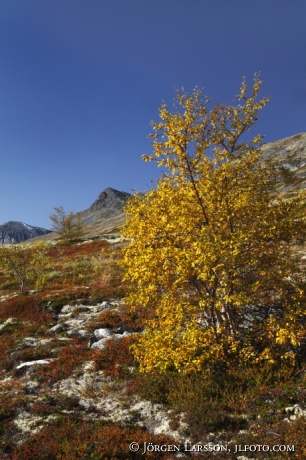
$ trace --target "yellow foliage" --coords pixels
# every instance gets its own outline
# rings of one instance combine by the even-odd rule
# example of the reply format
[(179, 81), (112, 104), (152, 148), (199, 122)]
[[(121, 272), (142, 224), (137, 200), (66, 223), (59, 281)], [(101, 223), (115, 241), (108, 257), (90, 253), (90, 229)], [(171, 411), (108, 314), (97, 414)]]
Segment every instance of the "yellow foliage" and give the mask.
[[(156, 187), (145, 194), (135, 194), (124, 209), (129, 218), (123, 230), (123, 236), (131, 241), (123, 250), (123, 263), (126, 277), (134, 286), (127, 299), (131, 306), (143, 305), (152, 310), (152, 318), (134, 346), (133, 351), (143, 370), (175, 368), (184, 372), (198, 370), (207, 364), (234, 359), (249, 360), (268, 359), (288, 353), (288, 346), (295, 346), (301, 338), (301, 319), (304, 315), (305, 293), (303, 282), (291, 257), (290, 243), (304, 241), (306, 227), (303, 218), (304, 194), (286, 200), (278, 197), (274, 190), (279, 177), (275, 164), (260, 161), (261, 136), (257, 135), (251, 140), (244, 140), (257, 119), (257, 112), (269, 102), (267, 98), (256, 101), (262, 82), (256, 75), (251, 96), (247, 97), (247, 82), (243, 81), (236, 106), (220, 104), (208, 110), (209, 100), (196, 88), (191, 95), (177, 92), (175, 109), (172, 114), (164, 103), (159, 112), (162, 121), (151, 124), (155, 132), (151, 135), (154, 155), (143, 155), (144, 161), (155, 161), (169, 171), (160, 178)], [(255, 307), (261, 311), (256, 317)]]

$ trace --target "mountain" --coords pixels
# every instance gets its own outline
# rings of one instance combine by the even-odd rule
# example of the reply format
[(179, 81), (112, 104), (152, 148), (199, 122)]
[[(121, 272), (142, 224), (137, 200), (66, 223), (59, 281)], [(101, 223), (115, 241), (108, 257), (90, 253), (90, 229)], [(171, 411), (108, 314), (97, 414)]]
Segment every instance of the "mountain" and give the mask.
[(82, 224), (91, 224), (103, 221), (103, 220), (120, 215), (125, 204), (127, 200), (131, 195), (130, 193), (115, 190), (115, 189), (109, 187), (102, 191), (93, 204), (86, 210), (85, 210), (77, 214), (80, 216)]
[(287, 195), (288, 197), (293, 195), (300, 190), (306, 188), (306, 133), (301, 133), (280, 140), (263, 145), (261, 149), (261, 156), (263, 161), (268, 160), (276, 161), (277, 166), (280, 173), (280, 179), (277, 186), (277, 189), (280, 195)]
[[(100, 193), (100, 194), (91, 206), (87, 209), (78, 213), (77, 213), (81, 221), (84, 225), (84, 237), (89, 238), (104, 234), (111, 234), (113, 233), (118, 234), (119, 228), (125, 223), (126, 217), (123, 211), (123, 207), (131, 194), (108, 187)], [(38, 241), (54, 241), (58, 239), (58, 235), (55, 231), (54, 232), (31, 239), (31, 243)]]
[(1, 225), (0, 226), (0, 244), (7, 244), (16, 243), (27, 240), (31, 238), (46, 234), (52, 231), (38, 227), (35, 227), (21, 222), (15, 221), (10, 221)]
[[(302, 188), (306, 188), (306, 133), (301, 133), (283, 139), (265, 144), (261, 148), (261, 156), (263, 161), (272, 159), (276, 161), (280, 174), (280, 179), (277, 186), (280, 195), (291, 196)], [(108, 187), (100, 193), (98, 197), (91, 206), (87, 209), (78, 213), (84, 226), (84, 233), (86, 237), (93, 237), (97, 235), (112, 233), (118, 233), (118, 229), (124, 224), (126, 217), (123, 213), (123, 207), (131, 194)], [(15, 241), (23, 241), (27, 239), (35, 237), (32, 241), (43, 240), (56, 240), (59, 236), (53, 232), (49, 235), (50, 231), (18, 222), (9, 222), (0, 226), (0, 243), (9, 243)]]

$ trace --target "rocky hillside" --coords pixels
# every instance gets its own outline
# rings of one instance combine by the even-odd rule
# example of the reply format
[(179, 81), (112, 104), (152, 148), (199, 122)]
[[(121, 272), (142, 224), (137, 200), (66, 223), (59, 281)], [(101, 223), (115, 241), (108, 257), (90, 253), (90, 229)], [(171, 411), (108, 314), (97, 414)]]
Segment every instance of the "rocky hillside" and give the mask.
[(1, 225), (0, 226), (0, 244), (7, 244), (16, 243), (30, 239), (44, 234), (51, 233), (51, 231), (46, 229), (29, 225), (21, 222), (15, 221), (10, 221)]
[(261, 152), (263, 160), (270, 159), (276, 161), (281, 174), (281, 179), (278, 185), (278, 190), (280, 194), (286, 194), (290, 196), (301, 189), (306, 187), (306, 133), (301, 133), (277, 141), (266, 144), (262, 147)]
[[(126, 192), (121, 192), (109, 187), (102, 191), (101, 193), (91, 206), (87, 209), (78, 213), (84, 226), (84, 238), (90, 238), (106, 234), (118, 233), (118, 229), (125, 223), (125, 216), (123, 213), (123, 208), (127, 200), (131, 195)], [(56, 232), (50, 232), (47, 234), (38, 234), (28, 237), (32, 239), (28, 243), (39, 241), (53, 241), (59, 238)]]
[(102, 191), (101, 193), (92, 205), (88, 209), (83, 211), (79, 213), (82, 223), (86, 224), (90, 224), (100, 222), (106, 219), (122, 214), (122, 210), (127, 200), (131, 196), (129, 193), (115, 190), (115, 189), (109, 187)]

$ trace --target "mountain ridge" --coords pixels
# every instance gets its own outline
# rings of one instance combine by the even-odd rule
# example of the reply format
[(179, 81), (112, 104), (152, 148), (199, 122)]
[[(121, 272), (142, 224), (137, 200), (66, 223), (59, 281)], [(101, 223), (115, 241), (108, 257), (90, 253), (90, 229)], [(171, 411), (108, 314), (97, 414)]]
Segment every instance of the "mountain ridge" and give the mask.
[(46, 229), (39, 227), (29, 225), (22, 222), (16, 221), (8, 221), (0, 226), (0, 244), (8, 244), (17, 243), (28, 240), (28, 239), (47, 234), (47, 233), (51, 233), (51, 230)]
[[(278, 168), (280, 172), (280, 180), (277, 186), (277, 190), (280, 195), (292, 196), (300, 190), (306, 188), (306, 132), (296, 134), (279, 140), (263, 144), (261, 148), (261, 157), (263, 161), (270, 160), (276, 160)], [(126, 192), (107, 187), (102, 191), (94, 202), (86, 209), (77, 213), (81, 221), (84, 225), (84, 236), (89, 237), (118, 232), (120, 227), (124, 224), (126, 217), (122, 210), (127, 201), (132, 195)], [(43, 240), (54, 240), (58, 237), (56, 233), (48, 230), (28, 225), (30, 227), (38, 229), (45, 232), (22, 239), (15, 237), (16, 242), (30, 240), (29, 242), (33, 242)], [(1, 244), (1, 228), (7, 224), (0, 225), (0, 245)], [(24, 226), (28, 224), (18, 223)]]

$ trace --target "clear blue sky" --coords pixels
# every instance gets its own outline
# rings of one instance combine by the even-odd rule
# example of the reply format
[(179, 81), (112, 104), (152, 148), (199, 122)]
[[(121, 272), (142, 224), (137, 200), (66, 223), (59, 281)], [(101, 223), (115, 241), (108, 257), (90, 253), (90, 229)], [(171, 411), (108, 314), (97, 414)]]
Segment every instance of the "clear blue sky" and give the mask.
[(231, 102), (238, 92), (243, 75), (251, 86), (254, 73), (260, 71), (264, 82), (262, 94), (272, 97), (270, 103), (261, 113), (257, 128), (268, 143), (306, 130), (306, 0), (301, 0), (29, 0), (0, 0), (0, 197), (0, 224), (13, 219), (45, 228), (50, 228), (49, 215), (55, 206), (63, 205), (66, 210), (80, 211), (89, 207), (103, 189), (110, 187), (129, 192), (133, 189), (146, 190), (161, 172), (154, 164), (143, 163), (141, 154), (152, 152), (147, 135), (151, 132), (150, 121), (158, 119), (158, 108), (163, 99), (171, 105), (177, 87), (191, 91), (195, 86), (204, 87), (204, 92), (216, 102)]

